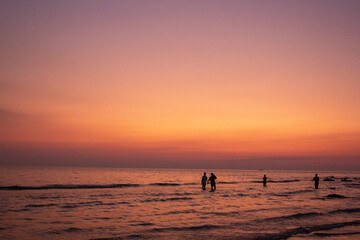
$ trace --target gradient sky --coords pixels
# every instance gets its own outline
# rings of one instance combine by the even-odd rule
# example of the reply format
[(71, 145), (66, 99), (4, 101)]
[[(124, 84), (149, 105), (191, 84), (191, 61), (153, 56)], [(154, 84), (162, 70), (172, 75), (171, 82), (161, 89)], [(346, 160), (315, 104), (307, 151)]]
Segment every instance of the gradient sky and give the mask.
[(360, 169), (360, 1), (132, 1), (6, 1), (0, 0), (0, 164), (22, 164), (145, 167), (200, 167), (207, 164), (211, 167), (325, 169)]

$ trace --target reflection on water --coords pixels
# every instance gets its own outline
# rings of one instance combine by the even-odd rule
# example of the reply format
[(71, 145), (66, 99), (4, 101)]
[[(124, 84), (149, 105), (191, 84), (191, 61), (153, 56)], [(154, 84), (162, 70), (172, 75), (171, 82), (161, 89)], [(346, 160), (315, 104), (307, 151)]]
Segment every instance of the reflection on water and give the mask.
[[(321, 179), (319, 189), (315, 190), (312, 180), (314, 172), (287, 171), (208, 170), (217, 175), (217, 191), (209, 192), (211, 186), (207, 185), (207, 191), (202, 191), (201, 180), (204, 170), (140, 169), (71, 168), (11, 168), (0, 169), (0, 238), (19, 239), (56, 239), (137, 238), (160, 239), (206, 238), (215, 239), (329, 239), (353, 239), (359, 237), (360, 215), (360, 172), (318, 172)], [(263, 187), (262, 178), (265, 173), (268, 178), (267, 186)], [(322, 181), (331, 177), (336, 181)]]

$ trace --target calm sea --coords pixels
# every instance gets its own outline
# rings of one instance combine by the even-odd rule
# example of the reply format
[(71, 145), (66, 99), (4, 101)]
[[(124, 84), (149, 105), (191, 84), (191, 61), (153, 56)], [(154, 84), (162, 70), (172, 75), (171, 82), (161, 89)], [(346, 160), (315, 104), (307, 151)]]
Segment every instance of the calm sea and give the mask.
[[(0, 167), (0, 239), (7, 239), (292, 239), (360, 239), (360, 172), (318, 172), (320, 179), (320, 188), (315, 191), (312, 180), (315, 172), (299, 171), (210, 170), (154, 169), (86, 168)], [(201, 178), (204, 170), (209, 174), (213, 171), (217, 177), (217, 190), (211, 193), (209, 185), (204, 192), (201, 188)], [(261, 183), (263, 174), (267, 174), (269, 182), (265, 188)]]

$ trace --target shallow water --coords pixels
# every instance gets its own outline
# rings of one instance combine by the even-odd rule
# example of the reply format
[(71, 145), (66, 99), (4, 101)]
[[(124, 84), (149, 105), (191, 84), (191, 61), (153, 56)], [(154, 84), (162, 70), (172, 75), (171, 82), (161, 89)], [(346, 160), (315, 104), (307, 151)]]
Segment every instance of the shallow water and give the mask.
[[(321, 179), (319, 189), (315, 190), (311, 181), (315, 172), (296, 171), (211, 170), (217, 177), (217, 192), (202, 191), (200, 184), (203, 170), (157, 169), (81, 168), (1, 167), (0, 172), (0, 239), (134, 239), (138, 238), (159, 239), (281, 239), (360, 239), (360, 172), (318, 172)], [(261, 178), (266, 172), (269, 182), (266, 188), (262, 186)], [(333, 176), (335, 181), (324, 181), (324, 177)], [(348, 181), (341, 181), (346, 176)]]

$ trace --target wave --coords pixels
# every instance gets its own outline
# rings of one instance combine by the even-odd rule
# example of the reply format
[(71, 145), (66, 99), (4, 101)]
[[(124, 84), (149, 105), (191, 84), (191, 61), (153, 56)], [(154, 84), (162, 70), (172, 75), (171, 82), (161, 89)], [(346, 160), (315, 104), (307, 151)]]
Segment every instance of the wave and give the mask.
[(264, 220), (282, 219), (300, 218), (317, 216), (324, 215), (326, 215), (338, 213), (353, 213), (360, 212), (360, 208), (348, 208), (346, 209), (339, 209), (325, 213), (312, 212), (304, 213), (299, 213), (291, 215), (283, 216), (280, 217), (268, 218)]
[(246, 194), (240, 193), (238, 193), (236, 194), (234, 195), (240, 197), (245, 196), (249, 196)]
[(355, 235), (360, 235), (360, 232), (350, 232), (346, 233), (314, 233), (315, 236), (324, 237), (342, 236)]
[(288, 194), (272, 194), (272, 196), (286, 197), (291, 196)]
[(154, 223), (144, 222), (140, 222), (142, 223), (130, 224), (132, 226), (151, 226), (156, 225)]
[(69, 197), (66, 196), (28, 196), (28, 198), (36, 200), (42, 199), (40, 200), (49, 199), (61, 199), (59, 198), (64, 199)]
[[(123, 240), (123, 238), (119, 237), (108, 237), (104, 238), (92, 238), (89, 240)], [(128, 238), (140, 238), (141, 240), (142, 236), (142, 235), (137, 234), (135, 235), (129, 235)]]
[(86, 202), (70, 203), (66, 203), (60, 206), (62, 208), (75, 208), (85, 206), (101, 205), (105, 205), (106, 204), (101, 201), (90, 201)]
[(221, 228), (224, 226), (216, 225), (206, 224), (204, 225), (195, 226), (183, 227), (177, 227), (159, 228), (155, 228), (151, 229), (151, 232), (155, 232), (172, 231), (190, 231), (207, 230), (219, 228)]
[(46, 207), (51, 207), (58, 206), (58, 204), (28, 204), (30, 205), (26, 205), (25, 208), (31, 208)]
[[(234, 194), (223, 194), (219, 196), (226, 198), (231, 197), (239, 197), (250, 196), (248, 194), (238, 193)], [(256, 197), (254, 194), (253, 197)]]
[(85, 206), (111, 206), (121, 204), (131, 204), (128, 202), (123, 202), (125, 201), (117, 202), (110, 202), (94, 201), (90, 201), (88, 202), (70, 203), (65, 204), (60, 207), (63, 208), (73, 208)]
[(275, 193), (271, 193), (268, 195), (274, 196), (287, 197), (294, 194), (298, 194), (312, 192), (315, 190), (299, 190), (297, 191), (291, 191), (285, 192)]
[(311, 212), (307, 213), (299, 213), (291, 215), (288, 215), (276, 217), (267, 218), (260, 221), (278, 220), (289, 219), (299, 219), (323, 215), (322, 213), (314, 212)]
[(324, 197), (311, 198), (311, 199), (316, 200), (320, 200), (335, 199), (342, 199), (349, 198), (349, 197), (337, 194), (330, 194)]
[[(125, 238), (130, 239), (145, 239), (145, 237), (143, 235), (139, 234), (133, 234), (129, 235)], [(123, 240), (123, 238), (111, 238), (111, 240)]]
[(154, 186), (175, 186), (190, 185), (196, 185), (196, 183), (168, 183), (164, 182), (166, 183), (151, 183), (147, 185)]
[(201, 214), (206, 215), (211, 215), (226, 216), (230, 216), (240, 214), (243, 212), (241, 211), (234, 211), (230, 212), (201, 212)]
[(227, 182), (223, 181), (219, 181), (218, 184), (239, 184), (240, 182), (231, 181)]
[(345, 178), (341, 178), (341, 181), (346, 182), (352, 182), (352, 180), (347, 177), (343, 177)]
[(347, 197), (342, 195), (336, 194), (330, 194), (326, 196), (326, 198), (331, 199), (338, 199), (349, 198)]
[(176, 193), (167, 194), (169, 195), (178, 196), (182, 196), (195, 195), (199, 195), (199, 193), (192, 193), (184, 192), (178, 193), (180, 192), (174, 192)]
[[(348, 213), (359, 212), (360, 208), (354, 208), (352, 209), (340, 209), (326, 213), (311, 212), (303, 213), (298, 213), (290, 215), (281, 216), (277, 217), (265, 218), (266, 219), (254, 220), (257, 221), (265, 221), (282, 220), (295, 219), (299, 219), (311, 217), (321, 216), (329, 214), (337, 213), (342, 212)], [(255, 210), (238, 211), (224, 212), (199, 212), (200, 214), (211, 215), (220, 215), (224, 216), (240, 214), (244, 212), (261, 211), (268, 210), (270, 209), (257, 209)]]
[[(360, 220), (355, 221), (334, 223), (319, 225), (313, 225), (304, 227), (300, 227), (292, 229), (276, 234), (267, 234), (255, 236), (256, 237), (252, 239), (261, 240), (265, 240), (286, 239), (298, 234), (308, 234), (313, 232), (320, 231), (330, 230), (336, 228), (341, 228), (347, 226), (355, 226), (360, 225)], [(360, 208), (352, 208), (348, 209), (339, 209), (331, 212), (325, 213), (312, 212), (304, 213), (300, 213), (289, 215), (270, 218), (255, 220), (253, 221), (260, 223), (265, 223), (269, 221), (274, 221), (301, 220), (305, 218), (312, 218), (320, 216), (325, 216), (330, 214), (334, 214), (342, 212), (348, 213), (359, 212)], [(163, 227), (165, 228), (154, 227), (146, 231), (153, 232), (160, 232), (183, 231), (194, 231), (211, 230), (220, 228), (223, 229), (246, 224), (246, 226), (249, 222), (239, 222), (226, 225), (213, 225), (209, 224), (193, 226), (175, 227)], [(233, 215), (240, 214), (244, 211), (235, 211), (231, 212), (196, 212), (200, 214), (211, 215)], [(188, 213), (187, 211), (177, 211), (175, 212), (168, 212), (163, 215), (169, 214)], [(189, 211), (192, 213), (194, 211)]]
[[(195, 183), (185, 183), (161, 182), (159, 183), (151, 183), (146, 185), (136, 184), (57, 184), (38, 186), (0, 186), (0, 190), (39, 190), (60, 189), (100, 189), (123, 188), (129, 187), (152, 186), (179, 186), (194, 185), (198, 185)], [(301, 180), (293, 179), (291, 180), (283, 180), (275, 181), (271, 180), (268, 182), (277, 183), (281, 183), (296, 182)], [(242, 182), (230, 181), (229, 182), (223, 181), (219, 181), (218, 184), (238, 184)], [(256, 183), (262, 183), (262, 181), (250, 181)], [(102, 195), (105, 196), (111, 196), (110, 194), (108, 195)]]
[(360, 212), (360, 208), (350, 208), (348, 209), (340, 209), (329, 212), (332, 213), (339, 213), (343, 212), (348, 213)]
[[(330, 230), (335, 228), (339, 228), (347, 226), (355, 226), (360, 225), (360, 220), (356, 220), (356, 221), (335, 223), (309, 226), (305, 227), (301, 227), (293, 229), (277, 234), (267, 234), (254, 237), (257, 240), (261, 240), (265, 239), (269, 240), (276, 239), (286, 239), (292, 236), (299, 234), (306, 234), (318, 231)], [(210, 224), (196, 226), (180, 227), (155, 228), (149, 229), (150, 232), (178, 231), (191, 231), (208, 230), (220, 228), (225, 229), (223, 228), (228, 228), (234, 225), (241, 225), (245, 223), (234, 223), (229, 225), (208, 225)], [(308, 213), (301, 213), (285, 216), (263, 219), (257, 221), (272, 221), (277, 219), (280, 220), (299, 219), (318, 216), (324, 215), (325, 214), (314, 212)], [(237, 214), (240, 212), (229, 212), (225, 213), (219, 212), (211, 213), (203, 213), (203, 214), (226, 215), (233, 214)]]
[(150, 196), (157, 197), (175, 196), (184, 196), (195, 195), (199, 195), (199, 193), (195, 193), (183, 192), (165, 193), (160, 192), (157, 192), (149, 194)]
[(93, 194), (95, 195), (92, 194), (88, 196), (91, 197), (108, 197), (109, 195), (109, 197), (114, 195), (110, 194)]
[(140, 202), (144, 203), (151, 202), (158, 202), (173, 201), (189, 200), (190, 200), (194, 199), (190, 197), (173, 197), (174, 198), (157, 199), (159, 198), (153, 199), (148, 199), (140, 201)]
[[(293, 194), (298, 194), (312, 192), (315, 190), (299, 190), (297, 191), (293, 191), (277, 193), (272, 193), (269, 195), (276, 196), (289, 196)], [(330, 194), (325, 197), (317, 198), (311, 198), (314, 199), (319, 199), (323, 200), (328, 199), (340, 199), (349, 198), (347, 197), (342, 195), (336, 194)]]
[(351, 183), (349, 184), (350, 183), (346, 184), (347, 187), (352, 188), (360, 188), (360, 184), (358, 183)]
[[(287, 180), (269, 180), (266, 182), (271, 183), (283, 183), (298, 182), (302, 180), (297, 179), (289, 179)], [(263, 181), (257, 180), (255, 181), (250, 181), (253, 183), (263, 183)]]
[(176, 183), (152, 183), (148, 185), (155, 186), (179, 186), (182, 184)]
[(327, 178), (323, 179), (323, 181), (335, 181), (335, 179), (331, 178)]
[(194, 213), (197, 211), (190, 209), (188, 210), (178, 211), (164, 212), (166, 213), (157, 214), (153, 214), (156, 215), (166, 215), (181, 214)]
[(111, 202), (93, 201), (90, 201), (86, 202), (80, 202), (72, 203), (54, 204), (29, 204), (24, 207), (26, 208), (21, 210), (21, 211), (28, 210), (29, 208), (33, 208), (52, 207), (58, 207), (64, 209), (68, 209), (81, 207), (86, 206), (109, 206), (121, 204), (131, 204), (128, 202), (123, 201), (119, 202)]
[[(286, 195), (298, 194), (312, 192), (315, 190), (299, 190), (297, 191), (291, 191), (280, 193), (281, 194)], [(275, 195), (279, 195), (279, 194), (275, 194)]]
[[(107, 184), (101, 185), (103, 184), (69, 184), (65, 185), (59, 184), (52, 184), (54, 185), (34, 186), (0, 186), (0, 190), (39, 190), (60, 189), (97, 189), (116, 188), (135, 187), (146, 186), (146, 185), (136, 184)], [(168, 183), (164, 182), (166, 183), (152, 183), (148, 184), (148, 186), (172, 186), (191, 185), (196, 185), (196, 183)]]
[(265, 235), (255, 237), (254, 240), (272, 240), (287, 239), (293, 236), (300, 234), (309, 234), (318, 231), (324, 231), (333, 229), (338, 228), (340, 228), (348, 226), (356, 226), (360, 225), (360, 220), (356, 220), (356, 221), (345, 222), (326, 224), (320, 225), (316, 225), (305, 227), (301, 227), (288, 230), (280, 233), (272, 234), (263, 234)]
[(21, 209), (11, 209), (3, 211), (6, 212), (6, 211), (9, 212), (22, 212), (31, 211), (29, 209), (25, 208)]
[(52, 230), (46, 233), (52, 234), (56, 234), (56, 235), (60, 234), (64, 232), (67, 233), (69, 233), (82, 232), (87, 230), (83, 229), (82, 229), (74, 227), (70, 227), (70, 228), (59, 230)]
[(64, 230), (66, 232), (76, 232), (83, 231), (83, 229), (78, 228), (74, 227), (69, 228)]
[(277, 180), (271, 180), (267, 182), (280, 183), (285, 183), (294, 182), (298, 182), (301, 180), (295, 179), (291, 179), (289, 180), (281, 180), (275, 181)]
[(107, 188), (114, 188), (133, 187), (138, 187), (142, 185), (138, 184), (116, 184), (96, 185), (91, 185), (87, 184), (83, 185), (68, 185), (56, 184), (54, 185), (34, 186), (2, 186), (1, 185), (0, 190), (38, 190), (57, 189), (88, 189)]

